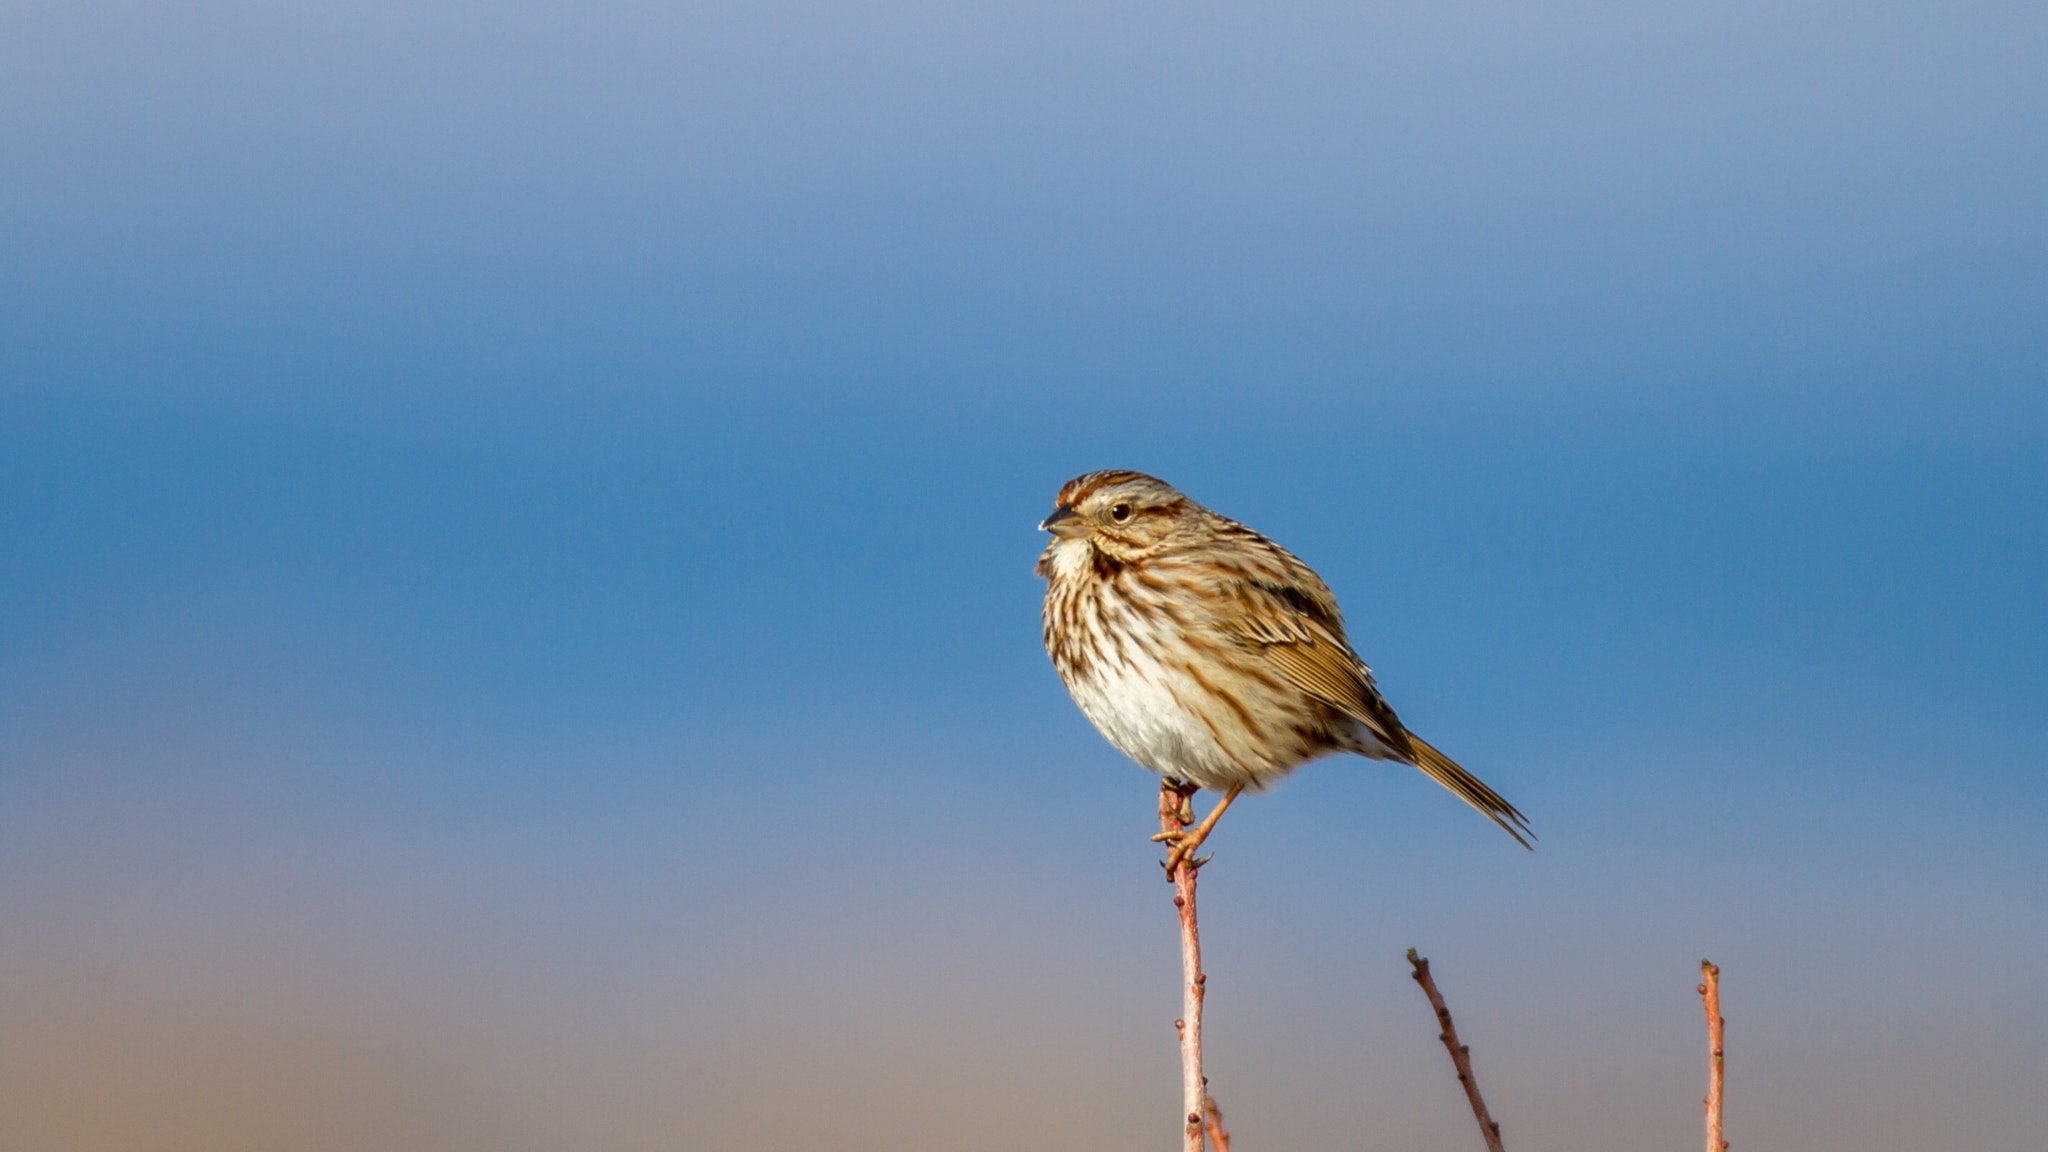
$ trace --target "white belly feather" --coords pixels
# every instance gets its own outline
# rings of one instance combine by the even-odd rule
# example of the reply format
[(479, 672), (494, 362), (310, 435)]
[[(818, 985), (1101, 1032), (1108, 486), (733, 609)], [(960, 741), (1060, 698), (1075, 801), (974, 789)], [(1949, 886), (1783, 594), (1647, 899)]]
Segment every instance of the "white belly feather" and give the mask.
[(1142, 670), (1129, 666), (1098, 667), (1092, 676), (1068, 686), (1079, 708), (1103, 736), (1121, 752), (1151, 770), (1217, 790), (1246, 780), (1247, 774), (1219, 744), (1215, 736), (1185, 704), (1199, 689), (1183, 675), (1173, 675), (1156, 666)]

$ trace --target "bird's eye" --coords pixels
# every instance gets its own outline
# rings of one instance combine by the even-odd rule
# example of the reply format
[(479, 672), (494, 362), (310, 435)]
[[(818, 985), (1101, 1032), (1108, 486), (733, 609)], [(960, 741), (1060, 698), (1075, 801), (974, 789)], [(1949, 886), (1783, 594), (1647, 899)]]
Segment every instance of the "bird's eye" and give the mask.
[(1132, 506), (1126, 503), (1119, 503), (1111, 507), (1109, 511), (1111, 519), (1118, 523), (1128, 522), (1132, 515)]

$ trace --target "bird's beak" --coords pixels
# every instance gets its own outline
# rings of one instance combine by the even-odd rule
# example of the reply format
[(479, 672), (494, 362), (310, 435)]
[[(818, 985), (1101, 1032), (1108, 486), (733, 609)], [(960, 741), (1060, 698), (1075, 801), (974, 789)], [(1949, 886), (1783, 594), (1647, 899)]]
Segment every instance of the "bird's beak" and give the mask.
[(1078, 519), (1078, 514), (1072, 504), (1062, 504), (1038, 525), (1039, 530), (1052, 532), (1059, 536), (1065, 534), (1059, 526), (1063, 524), (1069, 524)]

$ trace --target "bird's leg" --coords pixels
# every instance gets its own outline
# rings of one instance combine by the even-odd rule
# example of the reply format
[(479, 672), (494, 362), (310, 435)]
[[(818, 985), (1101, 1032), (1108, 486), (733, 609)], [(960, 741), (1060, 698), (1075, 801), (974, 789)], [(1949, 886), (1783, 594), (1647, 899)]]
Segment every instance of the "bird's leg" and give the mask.
[(1179, 798), (1179, 810), (1176, 818), (1183, 827), (1195, 823), (1195, 819), (1192, 799), (1200, 790), (1199, 786), (1187, 781), (1174, 780), (1168, 786)]
[[(1154, 842), (1175, 840), (1184, 833), (1187, 826), (1195, 822), (1191, 798), (1200, 791), (1200, 786), (1169, 776), (1162, 778), (1160, 788), (1162, 795), (1161, 821), (1171, 820), (1174, 825), (1173, 831), (1163, 831), (1151, 837)], [(1168, 796), (1172, 797), (1171, 803), (1164, 799)]]
[[(1170, 876), (1177, 866), (1202, 844), (1222, 815), (1243, 790), (1243, 784), (1230, 786), (1217, 805), (1199, 825), (1174, 833), (1162, 833), (1155, 836), (1155, 840), (1172, 842), (1173, 848), (1164, 864), (1167, 872)], [(1193, 789), (1189, 788), (1185, 795), (1191, 796)]]

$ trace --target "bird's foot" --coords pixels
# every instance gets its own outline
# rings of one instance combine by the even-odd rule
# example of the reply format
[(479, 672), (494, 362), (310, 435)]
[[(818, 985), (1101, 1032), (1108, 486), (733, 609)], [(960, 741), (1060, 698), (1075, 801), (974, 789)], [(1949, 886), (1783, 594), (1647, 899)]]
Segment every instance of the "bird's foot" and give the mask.
[(1205, 864), (1209, 858), (1192, 858), (1192, 854), (1206, 839), (1222, 815), (1243, 790), (1243, 785), (1235, 785), (1229, 788), (1220, 802), (1200, 824), (1192, 824), (1192, 796), (1197, 789), (1192, 785), (1180, 782), (1169, 782), (1162, 786), (1170, 793), (1179, 797), (1181, 807), (1178, 813), (1170, 817), (1162, 807), (1162, 824), (1179, 823), (1181, 828), (1164, 830), (1151, 838), (1156, 842), (1170, 843), (1173, 847), (1163, 864), (1170, 879), (1184, 862), (1193, 870)]
[(1206, 826), (1194, 826), (1175, 832), (1162, 832), (1151, 837), (1152, 841), (1172, 844), (1171, 851), (1162, 865), (1170, 879), (1183, 861), (1187, 861), (1191, 869), (1197, 869), (1211, 860), (1211, 855), (1192, 859), (1192, 854), (1205, 840), (1209, 830)]

